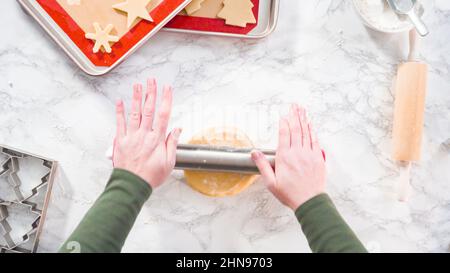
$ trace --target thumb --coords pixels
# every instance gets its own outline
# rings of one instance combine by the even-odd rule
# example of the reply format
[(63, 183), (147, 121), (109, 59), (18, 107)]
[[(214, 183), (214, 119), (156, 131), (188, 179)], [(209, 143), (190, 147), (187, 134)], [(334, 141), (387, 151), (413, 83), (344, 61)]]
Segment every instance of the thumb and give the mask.
[(267, 187), (272, 193), (275, 189), (276, 179), (274, 171), (271, 166), (270, 163), (262, 152), (257, 150), (253, 150), (251, 154), (252, 159), (255, 163), (260, 172)]
[(167, 156), (169, 166), (172, 168), (175, 166), (176, 160), (176, 154), (179, 137), (182, 131), (182, 129), (180, 128), (176, 128), (178, 129), (173, 130), (169, 135), (166, 142)]

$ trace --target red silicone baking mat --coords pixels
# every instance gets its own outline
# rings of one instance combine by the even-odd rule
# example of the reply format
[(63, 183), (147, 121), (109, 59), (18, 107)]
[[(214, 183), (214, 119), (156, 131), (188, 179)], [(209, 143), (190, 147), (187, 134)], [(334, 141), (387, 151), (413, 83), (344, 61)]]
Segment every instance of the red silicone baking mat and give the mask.
[(59, 4), (57, 0), (37, 0), (38, 3), (63, 31), (70, 39), (94, 65), (107, 67), (112, 66), (117, 62), (129, 51), (148, 34), (165, 23), (170, 15), (182, 5), (186, 5), (186, 0), (164, 0), (150, 12), (153, 22), (142, 20), (121, 37), (120, 40), (112, 45), (112, 52), (108, 53), (100, 51), (97, 53), (93, 53), (94, 41), (85, 38), (85, 31), (76, 23), (76, 18), (72, 18), (66, 10)]
[(257, 23), (253, 24), (249, 24), (245, 27), (241, 27), (226, 25), (224, 19), (218, 18), (209, 18), (190, 16), (182, 15), (178, 15), (173, 18), (169, 23), (164, 26), (168, 28), (181, 29), (199, 31), (220, 32), (224, 33), (239, 34), (247, 34), (251, 31), (257, 26), (258, 22), (259, 0), (251, 0), (254, 6), (252, 10), (256, 19)]

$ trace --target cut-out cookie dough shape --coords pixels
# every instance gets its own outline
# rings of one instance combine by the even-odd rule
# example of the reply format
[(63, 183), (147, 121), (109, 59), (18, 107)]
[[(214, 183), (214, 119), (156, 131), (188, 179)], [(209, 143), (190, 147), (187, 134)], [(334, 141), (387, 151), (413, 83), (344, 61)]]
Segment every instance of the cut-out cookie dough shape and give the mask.
[(67, 4), (73, 6), (77, 6), (81, 5), (81, 0), (67, 0)]
[(188, 4), (185, 8), (187, 14), (190, 15), (199, 10), (202, 6), (201, 7), (202, 3), (206, 0), (193, 0), (192, 2)]
[[(218, 197), (234, 195), (240, 193), (253, 183), (259, 176), (257, 175), (250, 175), (235, 173), (218, 172), (196, 171), (186, 170), (184, 174), (187, 184), (195, 190), (203, 194), (214, 197)], [(249, 138), (245, 134), (234, 128), (211, 128), (199, 135), (193, 137), (189, 142), (189, 144), (195, 144), (217, 146), (225, 146), (243, 148), (250, 148), (253, 146)]]
[(101, 28), (98, 22), (93, 24), (95, 31), (95, 33), (86, 33), (85, 36), (87, 39), (94, 40), (95, 44), (93, 48), (93, 53), (97, 53), (102, 47), (107, 53), (111, 53), (112, 51), (110, 44), (119, 41), (119, 37), (110, 34), (114, 27), (112, 24), (107, 25), (105, 29), (103, 31)]
[(134, 24), (135, 20), (140, 18), (148, 21), (153, 22), (153, 20), (148, 11), (147, 8), (148, 4), (153, 0), (125, 0), (127, 1), (111, 6), (115, 9), (119, 11), (127, 13), (127, 27), (129, 28)]
[(253, 13), (252, 8), (254, 7), (253, 3), (249, 0), (224, 0), (224, 5), (223, 9), (219, 12), (218, 17), (226, 20), (226, 24), (235, 26), (246, 27), (247, 23), (256, 23), (256, 19)]

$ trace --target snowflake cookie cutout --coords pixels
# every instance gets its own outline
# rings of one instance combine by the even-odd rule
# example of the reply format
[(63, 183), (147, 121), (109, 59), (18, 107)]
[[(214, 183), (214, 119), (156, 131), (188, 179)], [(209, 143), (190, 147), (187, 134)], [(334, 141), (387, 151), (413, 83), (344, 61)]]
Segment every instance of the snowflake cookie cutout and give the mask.
[(93, 53), (97, 53), (102, 47), (107, 53), (111, 53), (112, 51), (110, 43), (113, 43), (119, 41), (119, 37), (114, 35), (110, 34), (114, 27), (112, 24), (108, 24), (105, 29), (102, 29), (99, 24), (100, 23), (95, 23), (93, 24), (95, 31), (95, 33), (86, 33), (85, 37), (88, 39), (95, 41), (95, 44), (93, 48)]

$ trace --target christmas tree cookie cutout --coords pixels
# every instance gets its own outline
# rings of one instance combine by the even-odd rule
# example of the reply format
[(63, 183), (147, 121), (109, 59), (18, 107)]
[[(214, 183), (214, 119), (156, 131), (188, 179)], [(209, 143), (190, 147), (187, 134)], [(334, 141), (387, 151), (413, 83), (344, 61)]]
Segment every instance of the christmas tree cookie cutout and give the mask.
[(235, 26), (246, 27), (247, 23), (257, 23), (254, 15), (252, 9), (254, 7), (253, 3), (249, 0), (224, 0), (224, 5), (223, 9), (219, 12), (218, 17), (226, 20), (226, 24)]
[(190, 15), (199, 10), (200, 8), (201, 10), (201, 4), (206, 0), (193, 0), (192, 2), (188, 4), (185, 8), (187, 14)]
[(112, 6), (112, 7), (117, 10), (122, 12), (127, 13), (127, 27), (130, 28), (136, 20), (140, 18), (148, 21), (153, 22), (153, 20), (148, 11), (147, 8), (148, 4), (153, 0), (128, 0), (126, 1)]
[(97, 53), (102, 47), (107, 53), (111, 53), (112, 51), (110, 44), (118, 41), (119, 37), (110, 34), (114, 27), (112, 24), (107, 25), (105, 29), (103, 31), (101, 28), (98, 22), (93, 24), (95, 31), (95, 33), (86, 33), (85, 36), (87, 39), (94, 40), (95, 44), (93, 48), (93, 53)]

